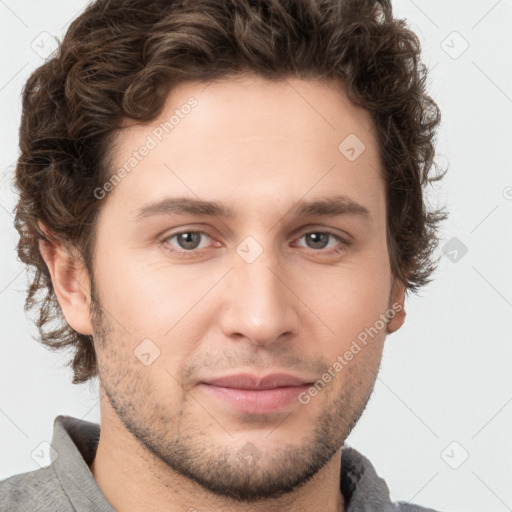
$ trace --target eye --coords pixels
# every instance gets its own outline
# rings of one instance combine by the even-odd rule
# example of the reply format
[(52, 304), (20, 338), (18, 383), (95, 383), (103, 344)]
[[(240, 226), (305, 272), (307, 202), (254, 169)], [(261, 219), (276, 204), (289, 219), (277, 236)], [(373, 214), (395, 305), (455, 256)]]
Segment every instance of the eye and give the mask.
[(176, 233), (166, 238), (164, 241), (175, 247), (177, 246), (170, 242), (175, 240), (178, 246), (178, 250), (184, 252), (188, 251), (192, 251), (203, 248), (205, 247), (201, 245), (201, 239), (205, 237), (210, 239), (209, 235), (203, 232), (195, 231), (186, 231), (184, 232)]
[[(348, 242), (345, 241), (340, 237), (331, 232), (327, 231), (313, 231), (303, 234), (298, 240), (305, 239), (305, 247), (312, 249), (316, 249), (321, 250), (325, 249), (336, 248), (340, 243), (344, 246), (348, 246)], [(304, 245), (298, 244), (297, 245), (304, 247)]]
[[(166, 249), (172, 252), (184, 254), (198, 252), (208, 247), (211, 243), (212, 238), (205, 232), (189, 230), (176, 233), (166, 237), (162, 242), (166, 245)], [(311, 231), (303, 234), (296, 240), (295, 245), (315, 250), (315, 252), (321, 252), (329, 254), (332, 252), (338, 252), (348, 246), (349, 242), (345, 241), (339, 236), (329, 231), (319, 231)], [(299, 242), (304, 239), (304, 244)]]

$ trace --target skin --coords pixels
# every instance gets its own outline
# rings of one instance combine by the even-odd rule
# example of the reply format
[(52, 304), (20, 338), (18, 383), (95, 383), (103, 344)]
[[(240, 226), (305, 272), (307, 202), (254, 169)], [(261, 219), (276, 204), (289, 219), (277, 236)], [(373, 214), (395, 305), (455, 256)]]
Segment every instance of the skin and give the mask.
[[(343, 83), (290, 78), (273, 83), (248, 74), (208, 84), (188, 83), (173, 89), (159, 118), (144, 126), (131, 124), (118, 133), (112, 153), (112, 170), (121, 166), (155, 129), (193, 96), (198, 105), (103, 199), (98, 221), (93, 272), (95, 297), (102, 308), (91, 308), (90, 283), (82, 264), (60, 244), (41, 243), (41, 251), (47, 263), (66, 321), (79, 332), (93, 335), (98, 358), (101, 392), (101, 434), (96, 456), (90, 468), (100, 488), (117, 511), (222, 511), (314, 511), (320, 503), (326, 512), (345, 510), (340, 488), (340, 449), (365, 408), (373, 389), (386, 335), (399, 329), (404, 320), (404, 288), (392, 279), (387, 248), (385, 188), (371, 114), (347, 100)], [(344, 353), (363, 330), (373, 325), (394, 304), (402, 308), (306, 406), (296, 401), (278, 411), (266, 414), (243, 413), (205, 392), (201, 379), (247, 371), (260, 375), (286, 371), (313, 383)], [(223, 202), (236, 213), (233, 218), (193, 214), (161, 214), (136, 221), (139, 208), (167, 197), (182, 197)], [(341, 194), (366, 207), (370, 215), (311, 215), (301, 218), (291, 212), (298, 201), (330, 197)], [(365, 150), (352, 162), (337, 148), (350, 133), (365, 143)], [(133, 354), (143, 339), (149, 339), (161, 353), (148, 367)], [(240, 256), (236, 248), (250, 235), (263, 251), (251, 264)], [(192, 250), (172, 234), (189, 231), (206, 233)], [(335, 236), (320, 236), (326, 247), (310, 234), (331, 230)]]

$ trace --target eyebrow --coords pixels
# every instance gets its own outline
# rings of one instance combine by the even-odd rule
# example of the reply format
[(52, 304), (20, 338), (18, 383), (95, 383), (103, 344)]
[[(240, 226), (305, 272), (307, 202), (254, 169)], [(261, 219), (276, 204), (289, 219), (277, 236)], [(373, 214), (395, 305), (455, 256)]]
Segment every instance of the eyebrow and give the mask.
[(367, 220), (371, 220), (370, 211), (364, 206), (346, 196), (335, 196), (333, 197), (323, 198), (311, 201), (299, 201), (292, 210), (293, 214), (299, 217), (316, 215), (323, 216), (354, 215), (363, 217)]
[[(211, 201), (182, 197), (167, 198), (144, 206), (137, 210), (136, 217), (137, 222), (154, 216), (178, 214), (183, 214), (207, 216), (217, 216), (223, 218), (235, 218), (235, 212), (221, 201)], [(297, 217), (318, 216), (332, 217), (342, 215), (352, 215), (359, 216), (367, 221), (371, 220), (370, 211), (364, 206), (346, 196), (342, 195), (316, 199), (309, 201), (301, 200), (294, 205), (289, 212)]]

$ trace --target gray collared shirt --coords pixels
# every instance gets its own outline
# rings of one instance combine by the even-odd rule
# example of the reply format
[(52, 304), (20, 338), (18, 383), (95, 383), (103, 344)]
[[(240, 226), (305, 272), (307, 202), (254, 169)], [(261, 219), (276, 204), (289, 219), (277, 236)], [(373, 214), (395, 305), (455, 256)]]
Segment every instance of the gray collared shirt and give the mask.
[[(95, 455), (100, 433), (100, 425), (71, 417), (59, 415), (55, 418), (53, 435), (51, 444), (57, 455), (49, 466), (33, 471), (13, 476), (0, 482), (0, 511), (16, 512), (21, 511), (61, 512), (76, 511), (114, 512), (114, 509), (104, 496), (93, 477), (89, 467)], [(433, 510), (402, 502), (391, 503), (388, 487), (383, 479), (379, 477), (370, 461), (354, 449), (346, 446), (342, 449), (342, 470), (340, 488), (345, 500), (345, 512), (437, 512)]]

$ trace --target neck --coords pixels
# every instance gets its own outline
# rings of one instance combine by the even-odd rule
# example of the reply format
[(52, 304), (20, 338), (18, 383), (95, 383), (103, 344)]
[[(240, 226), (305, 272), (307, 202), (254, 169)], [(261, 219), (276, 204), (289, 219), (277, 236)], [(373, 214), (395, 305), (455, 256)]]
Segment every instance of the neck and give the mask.
[(320, 505), (324, 512), (344, 512), (344, 503), (340, 488), (341, 457), (339, 452), (306, 483), (293, 491), (281, 497), (255, 502), (241, 502), (215, 494), (188, 478), (176, 472), (157, 457), (144, 448), (139, 442), (124, 426), (115, 413), (102, 403), (100, 438), (95, 458), (89, 467), (99, 487), (106, 498), (117, 512), (146, 512), (150, 510), (165, 510), (169, 512), (198, 511), (202, 510), (230, 512), (258, 512), (262, 511), (271, 512), (310, 512), (317, 511)]

